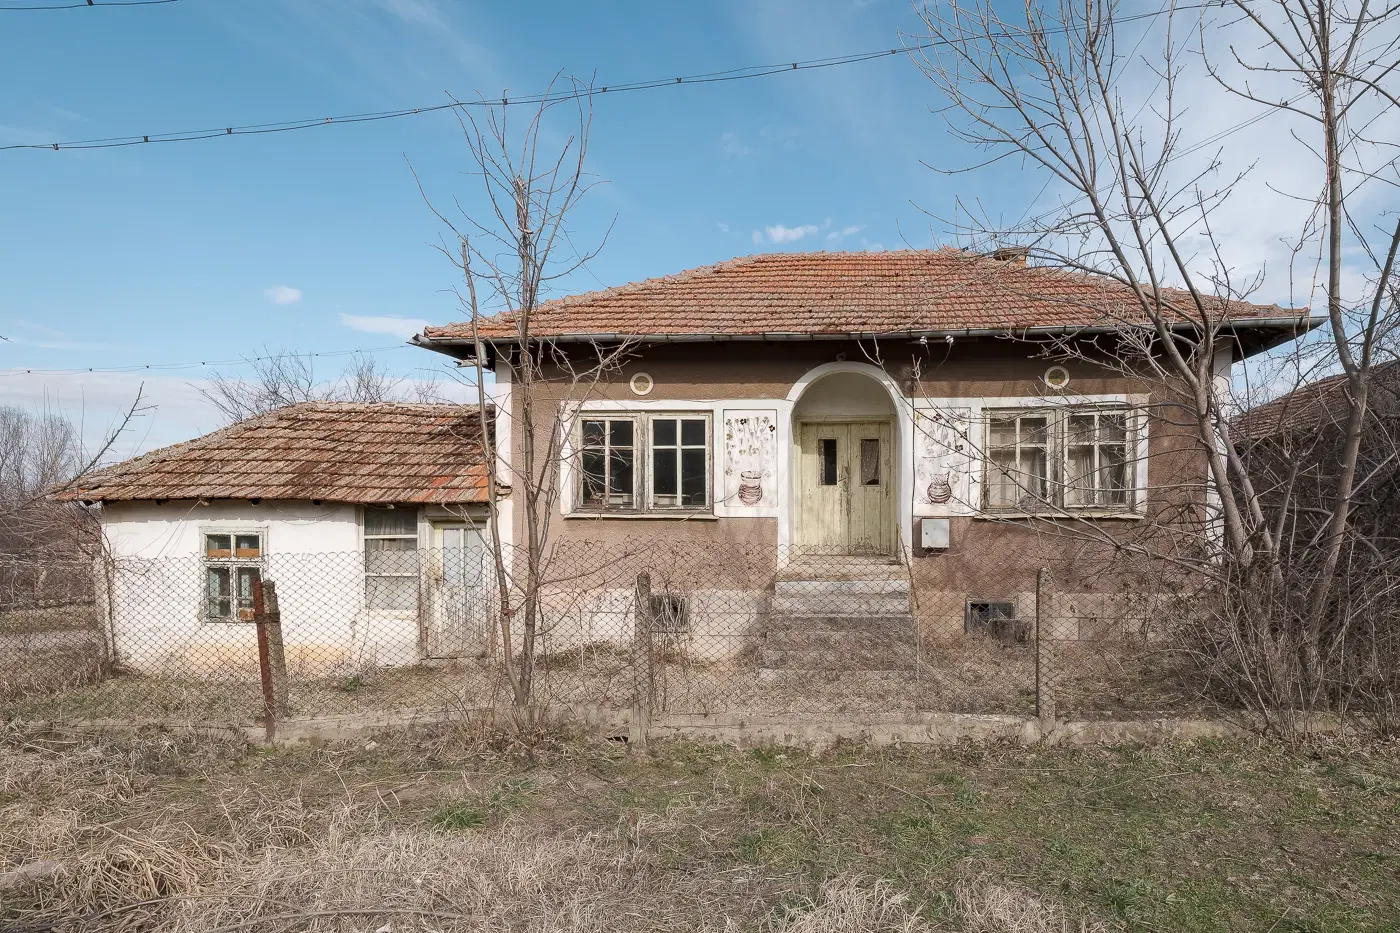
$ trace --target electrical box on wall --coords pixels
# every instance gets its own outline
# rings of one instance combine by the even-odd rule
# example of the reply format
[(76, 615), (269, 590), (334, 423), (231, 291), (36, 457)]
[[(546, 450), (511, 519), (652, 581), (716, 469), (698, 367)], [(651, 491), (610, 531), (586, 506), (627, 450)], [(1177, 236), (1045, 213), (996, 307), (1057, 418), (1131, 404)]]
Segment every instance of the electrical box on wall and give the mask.
[(923, 518), (920, 523), (920, 543), (922, 548), (926, 550), (946, 550), (949, 546), (949, 520), (945, 518)]

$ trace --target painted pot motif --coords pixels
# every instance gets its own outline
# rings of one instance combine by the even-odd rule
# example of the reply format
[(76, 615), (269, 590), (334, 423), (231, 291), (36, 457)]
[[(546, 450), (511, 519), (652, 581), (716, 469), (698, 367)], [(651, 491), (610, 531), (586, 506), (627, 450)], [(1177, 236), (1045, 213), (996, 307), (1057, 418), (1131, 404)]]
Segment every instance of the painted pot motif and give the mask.
[(744, 505), (751, 506), (758, 504), (763, 499), (763, 492), (761, 482), (761, 473), (756, 471), (743, 471), (740, 475), (740, 483), (737, 494), (739, 499)]
[(949, 502), (952, 496), (952, 490), (948, 472), (934, 474), (927, 490), (927, 495), (930, 503), (937, 504), (943, 504)]

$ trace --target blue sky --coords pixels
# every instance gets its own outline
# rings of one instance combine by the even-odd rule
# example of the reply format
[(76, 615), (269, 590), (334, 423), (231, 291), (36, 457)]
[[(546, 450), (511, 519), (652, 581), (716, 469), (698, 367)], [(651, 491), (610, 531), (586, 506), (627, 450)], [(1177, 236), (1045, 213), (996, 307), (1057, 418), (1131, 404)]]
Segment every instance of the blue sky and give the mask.
[[(439, 322), (457, 319), (453, 268), (431, 247), (441, 230), (416, 193), (410, 161), (434, 197), (474, 200), (460, 132), (449, 114), (355, 126), (99, 151), (0, 152), (0, 334), (0, 368), (104, 367), (235, 358), (270, 349), (332, 350), (393, 345), (411, 325), (382, 319)], [(893, 47), (917, 21), (903, 0), (678, 3), (486, 3), (460, 0), (184, 0), (150, 7), (0, 13), (0, 142), (49, 142), (405, 107), (462, 96), (541, 90), (558, 71), (608, 83)], [(928, 112), (932, 90), (907, 59), (897, 57), (839, 68), (700, 87), (653, 90), (598, 99), (590, 166), (604, 180), (575, 224), (580, 243), (594, 242), (616, 220), (602, 254), (569, 287), (578, 290), (663, 274), (759, 250), (928, 245), (932, 221), (919, 209), (950, 205), (953, 186), (918, 163), (948, 144), (940, 122)], [(73, 377), (0, 377), (0, 400), (48, 400), (98, 426), (141, 379), (118, 373)], [(149, 447), (218, 426), (189, 386), (208, 371), (185, 370), (146, 377), (154, 404), (132, 444)], [(441, 364), (432, 354), (405, 348), (380, 354), (396, 373), (414, 375)]]
[[(460, 132), (450, 114), (289, 133), (93, 151), (0, 151), (0, 335), (0, 370), (105, 367), (236, 358), (274, 350), (334, 351), (395, 345), (418, 323), (456, 320), (454, 268), (432, 247), (442, 230), (416, 192), (410, 162), (433, 197), (479, 207)], [(919, 22), (906, 0), (720, 0), (690, 3), (491, 3), (474, 0), (184, 0), (147, 7), (0, 13), (0, 144), (93, 138), (391, 109), (471, 96), (540, 91), (558, 71), (610, 83), (895, 47)], [(969, 176), (939, 176), (920, 162), (957, 166), (972, 158), (929, 109), (939, 104), (931, 85), (905, 57), (897, 56), (841, 68), (598, 98), (592, 136), (591, 169), (606, 181), (576, 218), (576, 238), (588, 245), (614, 224), (602, 254), (566, 287), (574, 291), (659, 275), (761, 250), (923, 247), (950, 239), (941, 221), (959, 193), (1015, 220), (1042, 189), (1043, 178), (1010, 165)], [(194, 388), (208, 369), (149, 374), (0, 375), (0, 402), (54, 405), (82, 419), (91, 436), (131, 397), (144, 377), (153, 408), (120, 448), (121, 454), (187, 437), (219, 425)], [(428, 352), (403, 347), (378, 354), (396, 374), (423, 378), (442, 363)]]

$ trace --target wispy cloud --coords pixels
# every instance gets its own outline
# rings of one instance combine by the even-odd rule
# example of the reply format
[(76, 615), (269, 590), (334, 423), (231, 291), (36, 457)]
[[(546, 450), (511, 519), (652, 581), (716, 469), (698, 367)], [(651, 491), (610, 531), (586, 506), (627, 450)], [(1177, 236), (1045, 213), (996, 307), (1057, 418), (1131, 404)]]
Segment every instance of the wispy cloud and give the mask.
[(428, 325), (428, 321), (421, 319), (414, 319), (391, 316), (371, 316), (351, 315), (340, 313), (341, 324), (352, 329), (367, 333), (383, 334), (408, 339)]
[(716, 223), (716, 228), (721, 234), (729, 234), (731, 229), (727, 223), (721, 221)]
[(720, 141), (722, 150), (727, 157), (739, 158), (749, 155), (752, 150), (737, 132), (727, 131), (721, 134)]
[(796, 242), (808, 236), (818, 233), (821, 228), (813, 224), (802, 225), (791, 227), (781, 224), (776, 224), (765, 227), (762, 231), (754, 230), (752, 234), (753, 243), (760, 244), (766, 240), (771, 243), (781, 245)]
[(267, 300), (278, 305), (287, 305), (299, 302), (304, 295), (300, 289), (284, 285), (274, 285), (264, 290), (264, 295)]
[(845, 238), (857, 234), (865, 229), (865, 225), (850, 225), (828, 232), (826, 236), (826, 240), (831, 243), (835, 243), (839, 242)]

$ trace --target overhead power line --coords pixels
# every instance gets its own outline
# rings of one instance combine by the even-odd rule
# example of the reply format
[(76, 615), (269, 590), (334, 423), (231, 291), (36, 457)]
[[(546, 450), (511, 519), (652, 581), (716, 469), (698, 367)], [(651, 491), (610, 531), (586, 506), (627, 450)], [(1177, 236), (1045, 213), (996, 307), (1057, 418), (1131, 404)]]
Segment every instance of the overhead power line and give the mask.
[[(899, 48), (875, 50), (839, 56), (742, 67), (721, 71), (643, 80), (619, 84), (594, 85), (515, 96), (507, 93), (498, 98), (458, 101), (386, 111), (355, 113), (287, 121), (213, 127), (203, 129), (99, 138), (63, 142), (0, 145), (0, 151), (21, 149), (52, 150), (106, 149), (161, 143), (183, 142), (231, 136), (276, 134), (327, 126), (371, 123), (458, 109), (541, 105), (588, 97), (672, 87), (713, 84), (856, 64), (951, 44), (950, 40), (930, 40)], [(1123, 17), (1116, 22), (1126, 23), (1153, 18), (1172, 13), (1218, 5), (1220, 0), (1207, 1)], [(1019, 38), (1020, 33), (1003, 33), (979, 38)], [(145, 0), (149, 2), (175, 2), (171, 0)], [(1061, 28), (1047, 31), (1057, 33), (1066, 31)]]
[(182, 0), (82, 0), (82, 2), (75, 2), (63, 4), (15, 6), (0, 4), (0, 12), (19, 11), (42, 11), (105, 7), (131, 7), (156, 5), (180, 2)]
[(226, 360), (211, 360), (194, 362), (138, 364), (119, 367), (77, 367), (65, 369), (38, 369), (24, 368), (0, 369), (0, 376), (31, 375), (75, 375), (93, 373), (130, 373), (152, 371), (163, 371), (209, 367), (241, 365), (281, 358), (326, 358), (385, 352), (391, 350), (410, 348), (412, 344), (400, 343), (387, 346), (346, 350), (299, 353), (283, 353)]

